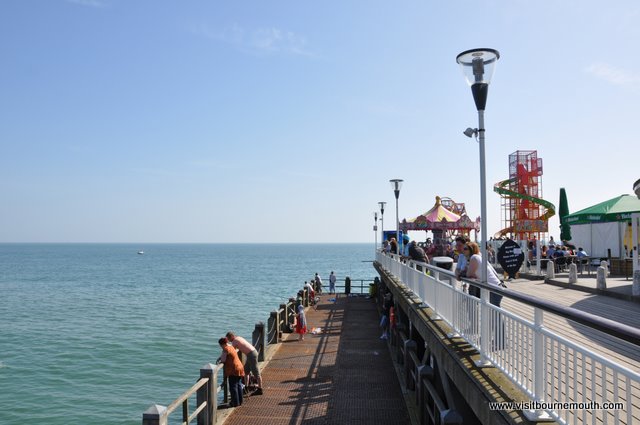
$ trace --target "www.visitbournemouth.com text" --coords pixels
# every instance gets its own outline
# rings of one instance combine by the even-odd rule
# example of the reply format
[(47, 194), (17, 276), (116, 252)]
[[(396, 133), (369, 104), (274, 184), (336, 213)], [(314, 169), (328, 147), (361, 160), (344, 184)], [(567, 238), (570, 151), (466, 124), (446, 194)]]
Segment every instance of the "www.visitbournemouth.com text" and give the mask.
[(490, 402), (489, 406), (491, 410), (545, 410), (549, 411), (572, 410), (624, 410), (624, 403), (618, 402), (606, 402), (600, 403), (595, 401), (585, 402), (541, 402), (537, 401), (515, 402)]

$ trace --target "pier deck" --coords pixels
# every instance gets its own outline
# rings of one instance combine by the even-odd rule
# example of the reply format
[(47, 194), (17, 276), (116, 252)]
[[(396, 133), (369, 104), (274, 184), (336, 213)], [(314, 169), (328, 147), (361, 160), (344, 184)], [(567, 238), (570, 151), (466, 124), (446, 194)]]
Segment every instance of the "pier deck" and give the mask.
[(379, 315), (374, 301), (361, 297), (349, 297), (340, 293), (335, 303), (327, 300), (334, 296), (324, 295), (317, 310), (307, 309), (308, 328), (320, 327), (324, 332), (317, 335), (307, 334), (304, 341), (298, 341), (298, 334), (290, 334), (262, 371), (264, 383), (264, 394), (245, 398), (243, 405), (232, 412), (225, 421), (224, 425), (243, 424), (336, 424), (340, 423), (359, 424), (387, 424), (410, 423), (409, 415), (386, 342), (380, 339)]

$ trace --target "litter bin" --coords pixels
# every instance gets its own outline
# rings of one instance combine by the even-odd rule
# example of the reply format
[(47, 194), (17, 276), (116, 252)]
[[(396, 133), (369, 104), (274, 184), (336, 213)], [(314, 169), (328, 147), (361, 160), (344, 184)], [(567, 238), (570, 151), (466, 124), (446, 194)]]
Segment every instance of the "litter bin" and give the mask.
[(433, 257), (431, 261), (431, 264), (437, 267), (442, 268), (447, 270), (451, 270), (454, 262), (452, 258), (444, 256), (440, 256), (442, 257)]
[(351, 281), (350, 277), (346, 277), (345, 280), (345, 294), (350, 294), (351, 290)]
[(375, 297), (377, 291), (377, 287), (376, 283), (370, 283), (369, 286), (369, 295), (371, 298)]

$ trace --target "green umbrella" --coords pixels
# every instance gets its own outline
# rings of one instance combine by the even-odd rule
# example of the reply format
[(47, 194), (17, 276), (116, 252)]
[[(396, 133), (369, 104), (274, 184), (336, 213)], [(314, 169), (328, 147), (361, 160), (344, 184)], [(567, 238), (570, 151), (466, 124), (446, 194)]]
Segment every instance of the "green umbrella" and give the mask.
[(559, 210), (560, 226), (561, 232), (560, 237), (561, 241), (570, 241), (572, 237), (571, 234), (570, 225), (566, 221), (565, 217), (569, 214), (569, 210), (566, 192), (564, 188), (561, 188), (560, 191)]

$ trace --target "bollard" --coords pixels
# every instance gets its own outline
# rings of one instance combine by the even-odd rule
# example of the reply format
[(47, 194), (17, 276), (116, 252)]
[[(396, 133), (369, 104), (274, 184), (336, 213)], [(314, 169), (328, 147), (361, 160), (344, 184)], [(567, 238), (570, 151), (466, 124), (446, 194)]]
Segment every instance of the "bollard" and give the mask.
[(273, 334), (269, 334), (267, 344), (276, 344), (280, 342), (279, 337), (279, 331), (278, 327), (279, 319), (279, 315), (277, 311), (272, 311), (268, 320), (267, 329), (268, 332), (273, 332)]
[[(166, 410), (165, 406), (155, 404), (151, 406), (143, 413), (143, 417), (142, 424), (145, 425), (160, 425), (160, 420)], [(165, 420), (166, 422), (166, 417)]]
[(351, 291), (351, 281), (350, 277), (346, 277), (345, 280), (345, 294), (349, 295)]
[(281, 311), (279, 318), (279, 330), (281, 334), (289, 332), (288, 331), (287, 327), (288, 323), (288, 312), (287, 305), (285, 304), (280, 304), (279, 307), (279, 312)]
[(637, 297), (640, 296), (640, 270), (636, 270), (634, 273), (633, 280), (632, 291), (632, 295)]
[(309, 307), (310, 303), (309, 296), (309, 291), (307, 287), (305, 286), (303, 290), (303, 307), (305, 308)]
[(259, 322), (255, 324), (254, 331), (252, 337), (254, 347), (259, 347), (258, 352), (258, 361), (260, 362), (264, 361), (265, 354), (266, 340), (266, 330), (264, 322)]
[(569, 279), (568, 283), (571, 284), (577, 283), (577, 266), (575, 263), (571, 263), (569, 267)]
[(605, 260), (604, 260), (602, 261), (601, 262), (601, 267), (604, 267), (605, 269), (605, 276), (608, 277), (610, 273), (609, 267), (609, 263)]
[(606, 290), (606, 269), (604, 266), (600, 266), (597, 270), (597, 289), (600, 290)]
[(555, 277), (555, 263), (553, 260), (549, 260), (547, 263), (547, 271), (546, 278), (549, 279), (554, 279)]

